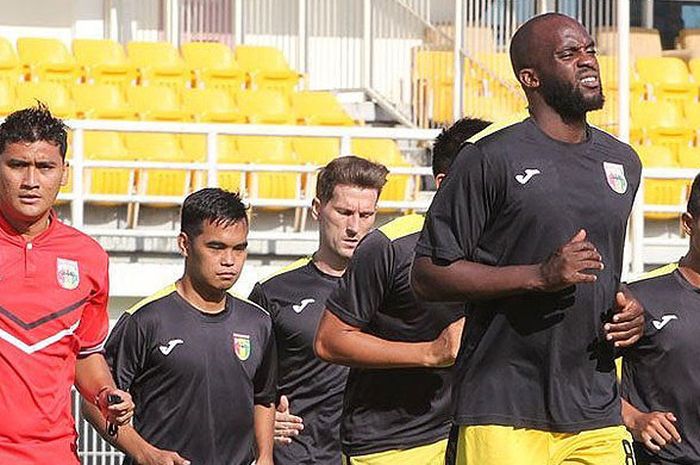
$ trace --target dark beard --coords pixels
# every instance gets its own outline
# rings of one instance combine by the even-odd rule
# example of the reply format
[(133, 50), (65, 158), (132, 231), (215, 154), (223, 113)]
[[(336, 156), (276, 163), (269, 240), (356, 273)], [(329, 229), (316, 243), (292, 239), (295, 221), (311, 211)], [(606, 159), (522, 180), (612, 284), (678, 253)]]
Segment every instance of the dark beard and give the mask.
[(554, 76), (543, 75), (541, 81), (540, 92), (546, 103), (565, 119), (579, 119), (585, 116), (586, 112), (602, 109), (604, 102), (604, 97), (602, 90), (596, 95), (592, 97), (584, 97), (580, 90), (569, 83), (562, 80)]

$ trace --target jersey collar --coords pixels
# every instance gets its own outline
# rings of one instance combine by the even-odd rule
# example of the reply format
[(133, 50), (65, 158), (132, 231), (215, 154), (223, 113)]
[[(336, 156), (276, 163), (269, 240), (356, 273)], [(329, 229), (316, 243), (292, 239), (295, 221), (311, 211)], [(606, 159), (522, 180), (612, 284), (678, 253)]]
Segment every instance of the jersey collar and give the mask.
[(49, 213), (49, 224), (47, 228), (32, 239), (28, 240), (26, 239), (10, 225), (2, 214), (0, 214), (0, 235), (4, 237), (7, 240), (18, 245), (23, 245), (30, 242), (35, 244), (42, 241), (47, 236), (55, 229), (56, 225), (59, 221), (55, 212), (52, 208)]

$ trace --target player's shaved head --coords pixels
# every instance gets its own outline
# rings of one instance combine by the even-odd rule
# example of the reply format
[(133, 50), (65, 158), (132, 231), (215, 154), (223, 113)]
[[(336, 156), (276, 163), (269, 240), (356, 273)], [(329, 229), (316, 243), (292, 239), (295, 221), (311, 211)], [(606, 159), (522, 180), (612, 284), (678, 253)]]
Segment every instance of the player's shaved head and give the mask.
[(540, 64), (540, 58), (551, 49), (553, 45), (552, 40), (559, 27), (565, 24), (574, 24), (582, 28), (584, 27), (574, 19), (568, 16), (558, 13), (546, 13), (532, 18), (520, 26), (511, 39), (510, 52), (510, 58), (516, 77), (521, 69), (530, 67), (537, 68)]

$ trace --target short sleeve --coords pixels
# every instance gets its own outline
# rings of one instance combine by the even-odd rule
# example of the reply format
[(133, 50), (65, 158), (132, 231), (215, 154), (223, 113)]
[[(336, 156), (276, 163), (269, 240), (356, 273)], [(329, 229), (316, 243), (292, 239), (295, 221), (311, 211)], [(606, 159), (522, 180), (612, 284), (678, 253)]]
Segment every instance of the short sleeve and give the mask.
[(144, 328), (140, 327), (136, 318), (126, 312), (121, 317), (113, 329), (105, 345), (105, 358), (112, 371), (113, 377), (118, 387), (124, 390), (129, 390), (133, 381), (140, 373), (145, 365), (145, 358), (147, 351)]
[(79, 357), (83, 357), (103, 350), (109, 327), (108, 301), (109, 287), (109, 281), (108, 266), (106, 261), (99, 267), (99, 276), (95, 280), (94, 291), (85, 306), (81, 318), (81, 320), (76, 332), (80, 344)]
[(251, 301), (255, 303), (264, 309), (274, 317), (271, 312), (269, 301), (261, 284), (259, 282), (254, 285), (248, 298)]
[(270, 330), (270, 332), (264, 356), (261, 363), (256, 372), (253, 380), (254, 392), (254, 404), (259, 405), (268, 405), (276, 402), (277, 396), (277, 374), (278, 370), (275, 338)]
[(362, 329), (370, 323), (381, 306), (387, 293), (391, 288), (393, 272), (394, 252), (391, 241), (379, 230), (375, 230), (365, 237), (357, 247), (339, 285), (329, 297), (326, 304), (327, 308), (336, 316), (344, 322), (354, 327)]
[(473, 144), (467, 144), (461, 150), (450, 171), (437, 192), (428, 211), (423, 229), (416, 248), (416, 255), (430, 257), (434, 260), (451, 263), (460, 259), (470, 259), (493, 212), (497, 210), (503, 196), (504, 188), (500, 171), (505, 171), (495, 166), (496, 161), (487, 159), (483, 152)]

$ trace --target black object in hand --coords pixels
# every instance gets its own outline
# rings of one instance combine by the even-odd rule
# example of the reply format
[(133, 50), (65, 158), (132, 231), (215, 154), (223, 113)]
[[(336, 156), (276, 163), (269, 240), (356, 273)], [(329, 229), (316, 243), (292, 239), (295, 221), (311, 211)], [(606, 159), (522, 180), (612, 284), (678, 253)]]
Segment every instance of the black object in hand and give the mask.
[[(107, 399), (109, 405), (113, 405), (121, 403), (124, 400), (118, 395), (114, 394), (110, 394)], [(108, 422), (107, 427), (107, 434), (113, 437), (116, 436), (119, 427), (115, 424)]]

